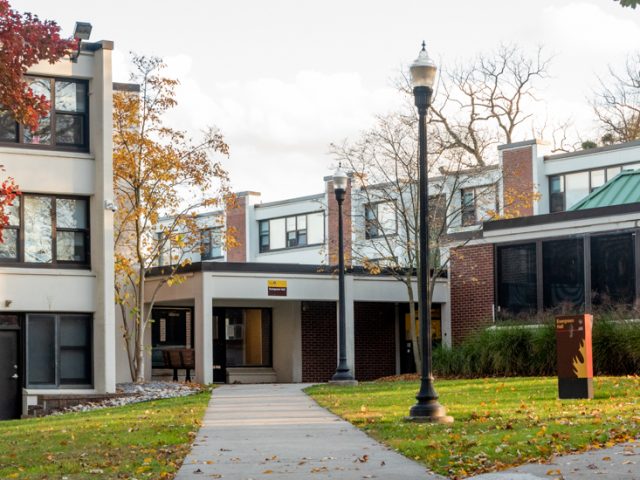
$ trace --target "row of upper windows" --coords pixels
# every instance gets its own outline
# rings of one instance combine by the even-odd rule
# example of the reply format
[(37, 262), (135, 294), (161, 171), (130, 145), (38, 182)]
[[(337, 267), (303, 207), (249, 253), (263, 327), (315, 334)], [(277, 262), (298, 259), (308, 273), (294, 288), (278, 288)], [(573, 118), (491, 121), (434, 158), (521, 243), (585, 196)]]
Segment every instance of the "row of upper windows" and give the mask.
[(325, 239), (324, 216), (323, 211), (309, 213), (269, 219), (259, 221), (259, 249), (260, 253), (277, 250), (323, 244)]
[(10, 112), (0, 107), (0, 144), (23, 144), (42, 147), (75, 150), (87, 150), (89, 143), (88, 134), (89, 130), (88, 121), (88, 82), (81, 80), (27, 76), (26, 80), (34, 95), (45, 98), (49, 102), (51, 107), (48, 115), (40, 120), (37, 130), (33, 130), (17, 123)]
[(640, 168), (640, 163), (587, 170), (578, 172), (555, 175), (549, 177), (549, 210), (551, 213), (564, 211), (570, 208), (588, 195), (596, 189), (602, 186), (609, 181), (623, 170), (634, 170)]
[(8, 223), (2, 230), (3, 240), (0, 244), (0, 263), (6, 263), (43, 266), (53, 266), (67, 265), (85, 267), (89, 265), (89, 205), (87, 197), (78, 197), (32, 194), (23, 194), (12, 201), (14, 205), (7, 209)]

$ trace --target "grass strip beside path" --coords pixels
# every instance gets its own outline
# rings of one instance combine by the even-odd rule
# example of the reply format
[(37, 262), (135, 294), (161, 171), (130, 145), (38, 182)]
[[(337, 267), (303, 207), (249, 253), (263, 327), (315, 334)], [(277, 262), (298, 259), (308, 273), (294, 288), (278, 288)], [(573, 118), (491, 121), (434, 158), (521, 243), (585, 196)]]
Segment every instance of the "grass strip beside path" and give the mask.
[(363, 383), (355, 387), (315, 386), (306, 390), (318, 403), (362, 429), (374, 438), (390, 446), (406, 456), (422, 462), (435, 472), (455, 478), (496, 470), (533, 461), (547, 460), (553, 455), (612, 445), (633, 439), (640, 435), (640, 377), (600, 377), (594, 379), (595, 398), (591, 400), (557, 400), (557, 378), (494, 378), (467, 380), (437, 380), (436, 386), (441, 402), (456, 421), (451, 425), (414, 424), (403, 420), (414, 403), (419, 383), (406, 381)]
[(103, 478), (151, 478), (156, 479), (173, 478), (187, 453), (199, 427), (210, 396), (209, 390), (190, 396), (139, 403), (121, 407), (109, 408), (83, 413), (72, 413), (33, 419), (0, 422), (0, 479), (58, 479), (64, 477), (70, 479)]

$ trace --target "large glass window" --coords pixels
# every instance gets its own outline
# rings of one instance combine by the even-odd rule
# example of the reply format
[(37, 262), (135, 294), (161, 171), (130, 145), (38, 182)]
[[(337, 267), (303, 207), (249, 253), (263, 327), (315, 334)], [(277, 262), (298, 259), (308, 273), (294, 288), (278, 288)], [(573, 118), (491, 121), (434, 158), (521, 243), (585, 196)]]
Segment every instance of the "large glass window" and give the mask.
[(323, 212), (314, 212), (305, 214), (283, 217), (267, 220), (261, 220), (259, 223), (259, 248), (260, 252), (264, 252), (289, 248), (293, 248), (321, 244), (324, 242), (324, 216)]
[(497, 250), (498, 264), (498, 298), (500, 309), (510, 313), (516, 313), (537, 310), (537, 284), (536, 261), (536, 244), (529, 244), (499, 247)]
[(635, 271), (634, 238), (631, 233), (626, 234), (595, 236), (591, 238), (591, 272), (592, 304), (607, 306), (618, 304), (629, 304), (633, 302), (635, 291)]
[(27, 81), (34, 94), (45, 98), (51, 106), (50, 110), (46, 116), (40, 119), (38, 126), (35, 130), (17, 124), (9, 111), (0, 109), (0, 143), (19, 143), (71, 149), (86, 149), (88, 145), (88, 86), (87, 81), (67, 79), (57, 79), (46, 77), (38, 77), (28, 76)]
[(545, 309), (552, 308), (565, 310), (583, 307), (585, 299), (584, 294), (584, 261), (583, 238), (547, 241), (542, 243), (543, 255), (543, 296)]
[(86, 314), (29, 314), (26, 319), (27, 371), (26, 385), (30, 388), (45, 388), (65, 386), (90, 386), (92, 382), (92, 339), (91, 316)]
[(89, 229), (88, 214), (88, 200), (84, 198), (66, 198), (42, 195), (23, 194), (14, 201), (14, 205), (9, 210), (9, 225), (3, 233), (6, 241), (0, 245), (0, 262), (18, 262), (30, 264), (78, 264), (85, 265), (89, 263), (88, 250)]

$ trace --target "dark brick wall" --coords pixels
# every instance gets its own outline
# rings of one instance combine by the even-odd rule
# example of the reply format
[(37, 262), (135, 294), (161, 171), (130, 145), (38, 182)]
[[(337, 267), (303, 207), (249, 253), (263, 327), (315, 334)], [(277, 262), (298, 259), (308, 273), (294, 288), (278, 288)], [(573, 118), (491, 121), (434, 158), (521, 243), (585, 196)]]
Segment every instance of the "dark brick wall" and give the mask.
[(470, 333), (492, 323), (494, 296), (494, 252), (492, 244), (486, 245), (469, 245), (456, 248), (451, 250), (450, 271), (451, 297), (451, 313), (452, 339), (454, 344), (458, 344)]
[(397, 372), (395, 366), (396, 362), (395, 350), (397, 342), (395, 324), (395, 307), (393, 303), (361, 302), (356, 302), (354, 307), (355, 311), (354, 325), (355, 329), (355, 370), (356, 378), (361, 381), (371, 380), (385, 376), (393, 375)]
[(330, 380), (335, 371), (337, 364), (337, 308), (335, 302), (310, 302), (302, 302), (301, 322), (302, 358), (302, 382), (325, 382)]
[(507, 217), (514, 217), (529, 216), (533, 215), (533, 204), (535, 193), (533, 179), (533, 146), (524, 146), (526, 147), (503, 151), (503, 173), (504, 193), (503, 197), (504, 205), (504, 212)]

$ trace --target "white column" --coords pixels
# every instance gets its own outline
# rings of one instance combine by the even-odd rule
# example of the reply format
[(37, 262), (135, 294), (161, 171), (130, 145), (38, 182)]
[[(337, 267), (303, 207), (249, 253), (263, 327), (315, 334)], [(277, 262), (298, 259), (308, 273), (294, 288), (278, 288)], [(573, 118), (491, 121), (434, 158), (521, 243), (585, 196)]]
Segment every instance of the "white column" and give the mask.
[(194, 349), (195, 347), (195, 376), (198, 383), (208, 384), (213, 382), (213, 351), (212, 294), (208, 287), (208, 274), (204, 272), (200, 274), (200, 281), (195, 281), (195, 294), (194, 298), (195, 304), (194, 312), (195, 316), (194, 322), (195, 326)]
[(105, 201), (113, 202), (112, 131), (112, 106), (113, 102), (111, 62), (112, 46), (109, 42), (105, 42), (102, 48), (96, 51), (93, 58), (94, 64), (90, 95), (90, 130), (91, 147), (95, 157), (95, 191), (91, 201), (91, 255), (92, 269), (96, 275), (96, 310), (94, 316), (94, 333), (95, 387), (98, 392), (115, 392), (116, 366), (115, 346), (120, 337), (115, 326), (114, 272), (114, 246), (113, 213), (105, 207)]

